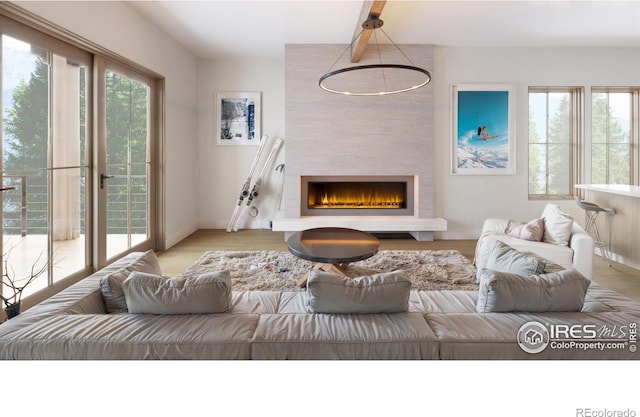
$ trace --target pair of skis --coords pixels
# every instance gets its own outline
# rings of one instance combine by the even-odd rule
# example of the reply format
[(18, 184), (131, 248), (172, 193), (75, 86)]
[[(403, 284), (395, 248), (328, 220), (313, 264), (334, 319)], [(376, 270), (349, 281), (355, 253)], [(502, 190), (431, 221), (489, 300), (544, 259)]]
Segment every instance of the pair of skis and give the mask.
[(268, 136), (264, 135), (261, 139), (259, 146), (253, 161), (248, 175), (241, 189), (240, 194), (231, 218), (226, 230), (227, 232), (236, 231), (244, 222), (246, 215), (255, 199), (259, 196), (261, 186), (272, 164), (274, 163), (276, 156), (283, 141), (279, 138), (276, 139), (267, 157), (257, 178), (254, 183), (253, 188), (250, 189), (252, 179), (263, 152), (268, 141)]

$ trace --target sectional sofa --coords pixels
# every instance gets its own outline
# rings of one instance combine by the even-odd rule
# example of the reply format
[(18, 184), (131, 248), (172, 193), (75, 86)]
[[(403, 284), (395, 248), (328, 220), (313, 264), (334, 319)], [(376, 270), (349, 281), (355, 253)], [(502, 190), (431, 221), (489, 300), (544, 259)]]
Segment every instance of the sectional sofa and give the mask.
[[(131, 254), (0, 325), (0, 359), (80, 359), (84, 360), (161, 359), (179, 360), (186, 359), (210, 360), (249, 359), (411, 359), (637, 359), (634, 337), (636, 323), (640, 322), (640, 304), (595, 283), (589, 285), (580, 311), (477, 313), (480, 291), (406, 291), (406, 311), (383, 313), (310, 313), (310, 294), (306, 292), (230, 292), (220, 299), (227, 312), (204, 314), (141, 314), (128, 312), (108, 313), (115, 299), (103, 288), (109, 277), (143, 276), (156, 269), (146, 262), (153, 252)], [(536, 323), (552, 331), (545, 350), (532, 353), (524, 350), (520, 341), (523, 324)], [(395, 273), (392, 290), (395, 298), (406, 286), (401, 273)], [(553, 343), (552, 337), (565, 338), (572, 335), (574, 345)], [(596, 338), (616, 343), (602, 347), (595, 345)], [(377, 290), (382, 278), (368, 282)]]

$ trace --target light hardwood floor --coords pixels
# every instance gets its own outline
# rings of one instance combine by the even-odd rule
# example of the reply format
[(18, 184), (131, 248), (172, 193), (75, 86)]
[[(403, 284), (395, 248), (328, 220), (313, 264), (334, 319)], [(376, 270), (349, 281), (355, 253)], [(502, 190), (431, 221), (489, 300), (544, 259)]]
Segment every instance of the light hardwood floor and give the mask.
[[(191, 265), (205, 252), (211, 250), (287, 250), (287, 246), (282, 232), (275, 232), (268, 230), (243, 230), (236, 232), (228, 233), (224, 230), (216, 230), (205, 229), (197, 231), (167, 251), (157, 254), (163, 274), (170, 276), (178, 275)], [(604, 286), (619, 292), (636, 301), (640, 301), (640, 271), (614, 262), (610, 268), (601, 257), (595, 255), (594, 264), (594, 280)], [(459, 251), (470, 260), (473, 260), (476, 240), (439, 240), (431, 242), (420, 242), (410, 238), (401, 238), (393, 235), (394, 238), (381, 238), (380, 250), (437, 250), (454, 249)]]

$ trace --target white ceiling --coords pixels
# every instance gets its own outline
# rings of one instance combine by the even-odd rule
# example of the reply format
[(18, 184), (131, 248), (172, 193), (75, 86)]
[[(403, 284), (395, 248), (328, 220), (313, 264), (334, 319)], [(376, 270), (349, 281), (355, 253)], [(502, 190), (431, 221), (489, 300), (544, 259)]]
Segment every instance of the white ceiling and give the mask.
[[(383, 29), (397, 44), (428, 44), (452, 46), (497, 46), (640, 47), (640, 1), (581, 1), (573, 0), (537, 1), (409, 1), (389, 0), (381, 16), (385, 23)], [(318, 43), (349, 44), (354, 36), (363, 2), (359, 0), (327, 1), (298, 0), (278, 1), (219, 0), (201, 1), (152, 1), (130, 1), (132, 6), (200, 58), (284, 56), (284, 43)]]

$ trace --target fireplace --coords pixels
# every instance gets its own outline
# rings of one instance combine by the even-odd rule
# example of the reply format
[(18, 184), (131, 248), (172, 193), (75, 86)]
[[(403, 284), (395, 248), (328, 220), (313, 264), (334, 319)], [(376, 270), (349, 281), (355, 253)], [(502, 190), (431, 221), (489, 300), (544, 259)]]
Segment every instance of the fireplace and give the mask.
[(339, 215), (343, 216), (380, 215), (400, 215), (405, 216), (414, 214), (414, 176), (302, 176), (301, 181), (301, 216), (326, 216)]

